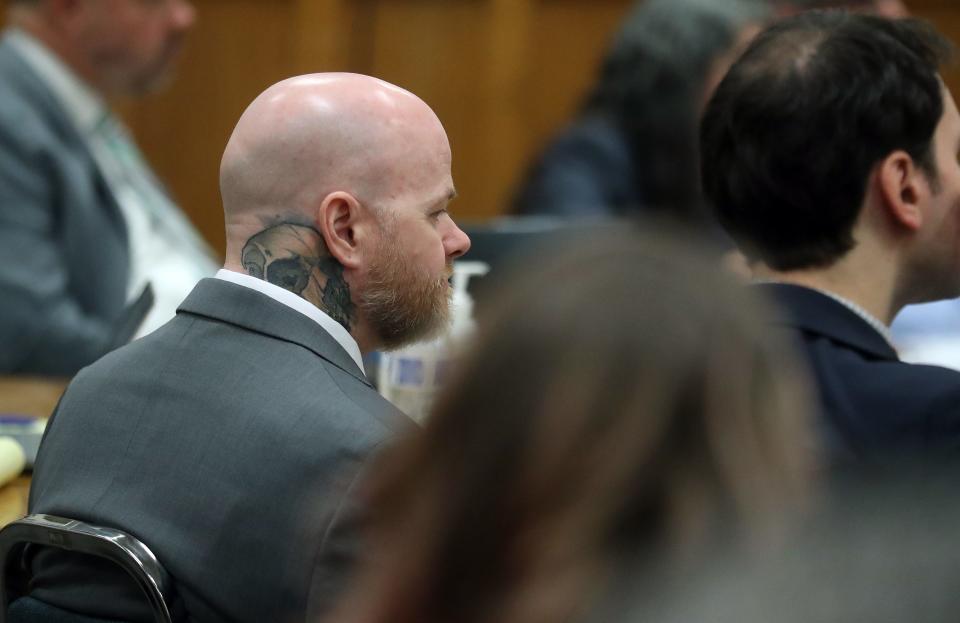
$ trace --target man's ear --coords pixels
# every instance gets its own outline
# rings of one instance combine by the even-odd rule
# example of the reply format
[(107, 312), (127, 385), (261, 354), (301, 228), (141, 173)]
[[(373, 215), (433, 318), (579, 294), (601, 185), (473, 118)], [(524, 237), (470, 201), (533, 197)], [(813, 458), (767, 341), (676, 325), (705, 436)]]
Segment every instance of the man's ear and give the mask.
[(929, 196), (929, 183), (925, 174), (910, 155), (899, 149), (887, 156), (879, 165), (876, 174), (876, 183), (884, 205), (895, 222), (911, 230), (918, 230), (923, 224), (923, 208)]
[(329, 194), (324, 198), (316, 212), (315, 225), (322, 236), (329, 252), (346, 268), (357, 268), (361, 262), (359, 242), (367, 231), (370, 217), (366, 208), (352, 195), (345, 192), (339, 191)]

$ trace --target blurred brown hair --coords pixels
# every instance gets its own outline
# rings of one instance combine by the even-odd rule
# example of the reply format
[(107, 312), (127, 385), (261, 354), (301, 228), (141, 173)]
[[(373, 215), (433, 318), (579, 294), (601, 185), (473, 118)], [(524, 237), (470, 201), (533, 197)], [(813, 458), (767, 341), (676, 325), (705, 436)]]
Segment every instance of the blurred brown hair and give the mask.
[(372, 565), (362, 571), (347, 606), (332, 620), (350, 623), (543, 623), (572, 620), (587, 605), (614, 564), (693, 543), (728, 525), (757, 527), (802, 499), (812, 472), (809, 412), (802, 375), (780, 344), (772, 344), (761, 334), (767, 311), (747, 291), (663, 236), (608, 232), (542, 250), (513, 277), (481, 322), (475, 345), (421, 435), (387, 455), (373, 481)]

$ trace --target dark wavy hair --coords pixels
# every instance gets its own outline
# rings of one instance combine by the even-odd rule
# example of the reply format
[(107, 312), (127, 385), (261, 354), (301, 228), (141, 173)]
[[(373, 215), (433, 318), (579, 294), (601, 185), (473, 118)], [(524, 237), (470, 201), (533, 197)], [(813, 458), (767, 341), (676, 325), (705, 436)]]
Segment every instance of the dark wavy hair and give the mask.
[(779, 22), (757, 37), (726, 75), (708, 105), (701, 127), (702, 186), (724, 227), (747, 254), (780, 271), (828, 266), (854, 247), (852, 231), (864, 201), (868, 176), (875, 165), (897, 149), (907, 152), (932, 178), (937, 174), (930, 144), (944, 109), (944, 88), (937, 69), (950, 54), (950, 44), (924, 21), (896, 20), (838, 11), (813, 11)]
[(640, 189), (638, 194), (648, 209), (700, 216), (702, 201), (698, 185), (697, 128), (709, 75), (715, 61), (729, 51), (745, 25), (761, 22), (769, 16), (769, 9), (762, 3), (749, 0), (647, 0), (637, 3), (615, 36), (601, 64), (595, 85), (584, 101), (581, 112), (585, 116), (600, 116), (612, 122), (626, 137), (634, 163), (634, 177)]

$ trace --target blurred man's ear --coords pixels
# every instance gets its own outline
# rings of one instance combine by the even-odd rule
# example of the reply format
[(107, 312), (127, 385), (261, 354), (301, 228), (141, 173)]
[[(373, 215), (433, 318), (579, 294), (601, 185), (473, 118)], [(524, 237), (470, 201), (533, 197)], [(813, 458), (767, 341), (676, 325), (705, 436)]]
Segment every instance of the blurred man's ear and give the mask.
[(315, 215), (315, 226), (322, 236), (329, 252), (346, 268), (357, 268), (362, 265), (365, 253), (371, 252), (365, 243), (370, 240), (376, 225), (375, 215), (354, 196), (345, 192), (339, 191), (327, 195), (322, 201)]
[(872, 179), (889, 214), (896, 223), (911, 230), (917, 230), (923, 225), (923, 207), (930, 194), (930, 183), (922, 169), (918, 167), (911, 156), (902, 150), (898, 150), (887, 156), (878, 166)]

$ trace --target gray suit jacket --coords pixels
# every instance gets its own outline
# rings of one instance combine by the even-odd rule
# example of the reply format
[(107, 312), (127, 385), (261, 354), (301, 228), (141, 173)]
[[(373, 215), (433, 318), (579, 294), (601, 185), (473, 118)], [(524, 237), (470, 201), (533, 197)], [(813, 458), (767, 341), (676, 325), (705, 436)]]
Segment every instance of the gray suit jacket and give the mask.
[(115, 325), (124, 310), (128, 277), (128, 256), (125, 223), (118, 207), (87, 148), (54, 97), (5, 39), (0, 39), (0, 345), (0, 373), (71, 374), (108, 351), (114, 340)]
[[(60, 514), (128, 531), (145, 542), (172, 575), (190, 621), (278, 622), (316, 620), (338, 594), (347, 566), (356, 555), (353, 531), (356, 515), (350, 511), (351, 491), (374, 451), (397, 434), (417, 427), (378, 394), (340, 345), (312, 320), (252, 289), (207, 278), (198, 284), (173, 320), (155, 332), (109, 354), (79, 373), (62, 399), (41, 446), (31, 489), (30, 512)], [(67, 567), (77, 562), (54, 551), (27, 556), (36, 574), (32, 595), (53, 604), (107, 618), (139, 620), (136, 593), (95, 565), (79, 574)]]

